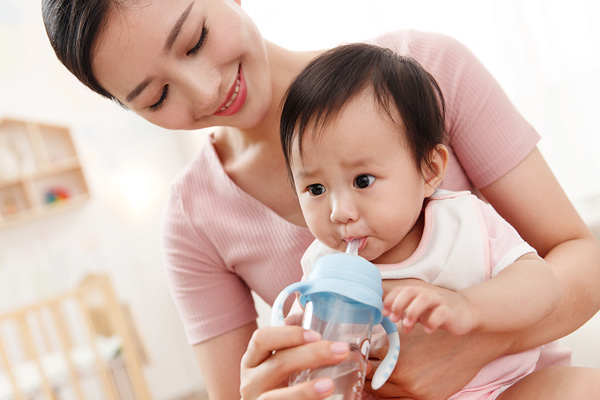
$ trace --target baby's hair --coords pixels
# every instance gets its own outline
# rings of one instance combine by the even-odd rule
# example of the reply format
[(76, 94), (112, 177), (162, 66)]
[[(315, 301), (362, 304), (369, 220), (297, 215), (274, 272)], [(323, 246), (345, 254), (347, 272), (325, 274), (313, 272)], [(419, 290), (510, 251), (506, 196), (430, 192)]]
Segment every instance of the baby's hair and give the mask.
[(441, 89), (431, 74), (424, 70), (417, 61), (412, 58), (398, 55), (389, 49), (367, 44), (358, 43), (345, 45), (334, 48), (320, 55), (309, 63), (292, 82), (287, 91), (280, 121), (280, 136), (288, 172), (291, 178), (290, 165), (293, 141), (296, 135), (301, 155), (303, 135), (309, 126), (319, 132), (330, 121), (336, 117), (347, 103), (368, 90), (377, 103), (397, 126), (402, 122), (393, 116), (399, 114), (406, 128), (407, 136), (406, 140), (412, 152), (417, 168), (421, 169), (424, 161), (428, 166), (430, 152), (443, 141), (445, 133), (444, 121), (445, 105)]

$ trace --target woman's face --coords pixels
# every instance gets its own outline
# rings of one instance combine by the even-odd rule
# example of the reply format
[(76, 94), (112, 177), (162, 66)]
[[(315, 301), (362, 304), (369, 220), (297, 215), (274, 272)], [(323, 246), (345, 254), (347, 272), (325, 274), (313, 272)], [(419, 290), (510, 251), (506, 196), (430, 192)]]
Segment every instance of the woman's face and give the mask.
[(241, 8), (238, 0), (186, 0), (154, 1), (146, 0), (130, 3), (109, 13), (105, 29), (100, 32), (92, 52), (92, 69), (99, 83), (127, 107), (154, 124), (171, 129), (198, 129), (213, 126), (253, 127), (264, 117), (271, 103), (271, 87), (270, 74), (264, 42), (255, 24)]

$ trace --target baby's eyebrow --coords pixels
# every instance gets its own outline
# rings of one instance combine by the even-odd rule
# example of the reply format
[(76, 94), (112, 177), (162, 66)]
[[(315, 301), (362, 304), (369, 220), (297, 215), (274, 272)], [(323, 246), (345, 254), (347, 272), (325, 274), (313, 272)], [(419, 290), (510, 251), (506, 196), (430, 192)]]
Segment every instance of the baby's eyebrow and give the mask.
[(357, 167), (373, 167), (383, 165), (381, 161), (376, 158), (372, 157), (365, 157), (358, 159), (354, 159), (346, 161), (342, 161), (342, 165), (346, 168)]
[(310, 171), (306, 169), (302, 168), (304, 169), (301, 169), (294, 171), (293, 175), (295, 180), (302, 180), (314, 176), (314, 171)]

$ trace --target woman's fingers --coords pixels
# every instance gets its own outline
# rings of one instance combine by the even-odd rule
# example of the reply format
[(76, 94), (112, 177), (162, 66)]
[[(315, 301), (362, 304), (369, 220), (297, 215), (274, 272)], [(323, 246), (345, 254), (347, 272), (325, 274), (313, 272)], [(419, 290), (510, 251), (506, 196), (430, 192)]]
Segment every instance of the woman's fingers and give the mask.
[(308, 343), (300, 346), (277, 351), (256, 368), (254, 378), (266, 388), (273, 387), (288, 383), (289, 377), (292, 373), (307, 369), (313, 369), (326, 365), (330, 365), (338, 363), (347, 357), (349, 353), (349, 348), (346, 343), (342, 343), (323, 341)]
[[(321, 383), (326, 387), (308, 385), (290, 392), (285, 390), (291, 373), (338, 363), (347, 357), (349, 353), (349, 348), (347, 344), (320, 340), (320, 335), (297, 326), (285, 326), (283, 327), (267, 327), (256, 330), (251, 339), (247, 350), (242, 359), (241, 366), (241, 391), (244, 399), (255, 399), (277, 388), (274, 395), (296, 393), (295, 395), (305, 395), (307, 390), (313, 390), (313, 396), (320, 392), (327, 392), (326, 383)], [(321, 398), (319, 397), (305, 397), (309, 398)]]
[[(326, 398), (334, 393), (334, 385), (332, 380), (327, 378), (306, 382), (289, 387), (286, 387), (269, 391), (260, 396), (260, 400), (314, 400)], [(245, 400), (247, 399), (243, 398), (241, 399)]]
[(242, 359), (242, 365), (251, 368), (256, 367), (272, 355), (273, 351), (281, 350), (320, 340), (320, 335), (316, 332), (304, 329), (298, 326), (284, 326), (282, 327), (265, 327), (255, 331), (249, 343), (248, 348)]

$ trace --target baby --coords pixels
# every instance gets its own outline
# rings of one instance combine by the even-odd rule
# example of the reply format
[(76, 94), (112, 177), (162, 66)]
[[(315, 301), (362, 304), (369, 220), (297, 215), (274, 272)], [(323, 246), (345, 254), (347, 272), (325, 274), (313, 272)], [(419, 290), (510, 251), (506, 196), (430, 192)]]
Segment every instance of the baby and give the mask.
[[(423, 324), (427, 332), (443, 329), (457, 335), (473, 331), (498, 332), (523, 329), (536, 323), (551, 313), (561, 299), (558, 284), (549, 266), (493, 208), (468, 192), (456, 192), (440, 189), (448, 161), (448, 151), (444, 144), (444, 103), (441, 91), (434, 78), (413, 59), (400, 56), (387, 49), (365, 44), (351, 44), (324, 53), (307, 66), (291, 84), (282, 111), (280, 133), (286, 164), (308, 227), (317, 239), (306, 252), (302, 265), (306, 277), (317, 257), (344, 249), (351, 240), (359, 240), (359, 255), (376, 264), (384, 279), (416, 278), (431, 285), (398, 284), (384, 296), (384, 314), (401, 323), (403, 332), (409, 333), (417, 323)], [(485, 366), (474, 379), (451, 399), (497, 399), (540, 385), (558, 384), (541, 370), (532, 375), (541, 352), (537, 349), (502, 357)]]

